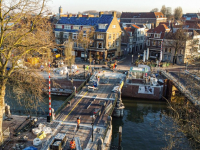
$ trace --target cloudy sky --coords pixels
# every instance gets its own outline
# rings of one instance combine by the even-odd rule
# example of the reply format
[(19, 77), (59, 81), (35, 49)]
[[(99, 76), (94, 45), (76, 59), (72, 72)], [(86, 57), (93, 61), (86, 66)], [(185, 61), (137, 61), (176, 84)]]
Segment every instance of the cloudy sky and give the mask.
[(106, 11), (107, 10), (116, 10), (122, 12), (122, 11), (127, 12), (147, 12), (153, 9), (153, 8), (157, 8), (159, 9), (159, 11), (163, 4), (167, 7), (171, 7), (173, 11), (173, 9), (179, 6), (183, 8), (183, 13), (191, 12), (192, 13), (196, 12), (200, 12), (200, 0), (51, 0), (49, 3), (50, 7), (53, 12), (58, 13), (58, 9), (61, 5), (63, 9), (63, 13), (68, 13), (66, 12), (73, 13), (77, 13), (78, 11), (82, 12), (88, 10)]

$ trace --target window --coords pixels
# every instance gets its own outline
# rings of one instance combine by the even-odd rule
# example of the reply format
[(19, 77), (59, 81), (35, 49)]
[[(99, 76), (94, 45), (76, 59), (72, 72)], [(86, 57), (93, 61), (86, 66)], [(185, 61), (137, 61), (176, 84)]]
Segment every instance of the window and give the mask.
[(99, 24), (99, 29), (106, 29), (106, 24)]
[(149, 33), (148, 32), (147, 37), (151, 37), (151, 33)]
[(57, 37), (57, 39), (60, 35), (60, 33), (59, 32), (55, 32), (55, 37)]
[(169, 48), (169, 53), (171, 53), (171, 48)]
[(154, 41), (156, 40), (152, 41), (152, 46), (156, 46), (156, 41)]
[(77, 39), (77, 35), (79, 35), (77, 33), (73, 33), (72, 39)]
[(97, 42), (97, 48), (103, 48), (103, 42)]
[(74, 47), (77, 47), (77, 43), (75, 41), (74, 43)]
[(160, 48), (161, 45), (161, 41), (158, 41), (158, 45)]
[(119, 33), (117, 33), (117, 37), (115, 38), (119, 38)]
[(167, 52), (167, 48), (165, 48), (165, 52)]
[(113, 40), (115, 40), (115, 34), (113, 34)]
[(147, 46), (150, 46), (150, 40), (147, 40)]
[(97, 34), (97, 39), (103, 39), (104, 37), (104, 35), (102, 34)]
[(160, 34), (154, 34), (155, 39), (156, 38), (160, 38)]
[(131, 43), (133, 39), (131, 37), (129, 40), (130, 44)]
[(69, 33), (68, 32), (64, 32), (63, 37), (64, 38), (68, 39), (69, 35)]
[(167, 61), (168, 57), (169, 56), (165, 54), (164, 56), (164, 60)]
[(108, 39), (111, 39), (111, 34), (109, 34), (108, 37)]
[(168, 55), (168, 60), (171, 61), (171, 55)]
[(116, 45), (117, 48), (119, 46), (119, 42), (117, 40)]
[(113, 47), (115, 47), (115, 41), (113, 41)]
[(108, 42), (108, 46), (110, 49), (111, 46), (111, 42)]
[(62, 25), (56, 25), (57, 30), (58, 29), (62, 29)]
[(116, 28), (116, 25), (113, 25), (112, 28)]
[(122, 36), (124, 36), (124, 32), (122, 32)]
[(180, 54), (182, 54), (182, 50), (180, 50)]
[(79, 30), (79, 26), (73, 26), (74, 31), (75, 30)]
[(179, 62), (182, 62), (183, 61), (182, 56), (179, 56)]
[(65, 29), (71, 30), (71, 26), (69, 25), (65, 25), (64, 28)]

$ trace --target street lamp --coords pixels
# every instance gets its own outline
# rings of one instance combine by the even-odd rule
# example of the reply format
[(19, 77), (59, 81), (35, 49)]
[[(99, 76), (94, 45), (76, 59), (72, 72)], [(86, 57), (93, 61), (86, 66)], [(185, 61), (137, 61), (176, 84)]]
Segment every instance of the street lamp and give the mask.
[(133, 59), (134, 55), (132, 55), (132, 65), (133, 63)]
[(138, 64), (139, 66), (139, 61), (140, 55), (138, 52)]

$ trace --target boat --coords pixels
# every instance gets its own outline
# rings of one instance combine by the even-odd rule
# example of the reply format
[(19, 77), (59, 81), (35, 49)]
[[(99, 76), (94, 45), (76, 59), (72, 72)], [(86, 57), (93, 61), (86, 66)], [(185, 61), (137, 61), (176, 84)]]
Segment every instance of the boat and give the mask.
[(125, 83), (122, 89), (122, 96), (125, 97), (137, 98), (142, 99), (146, 99), (159, 100), (162, 98), (164, 91), (167, 88), (164, 88), (165, 85), (163, 80), (156, 77), (156, 74), (152, 74), (150, 70), (150, 67), (146, 65), (141, 65), (137, 67), (131, 67), (129, 71), (128, 72)]

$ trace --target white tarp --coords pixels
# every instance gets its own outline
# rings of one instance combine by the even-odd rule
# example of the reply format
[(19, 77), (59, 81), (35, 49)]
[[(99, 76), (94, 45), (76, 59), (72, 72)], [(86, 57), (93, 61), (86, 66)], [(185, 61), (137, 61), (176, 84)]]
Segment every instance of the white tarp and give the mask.
[(144, 86), (139, 86), (138, 93), (147, 94), (154, 94), (154, 87), (148, 86), (146, 86), (142, 85)]

